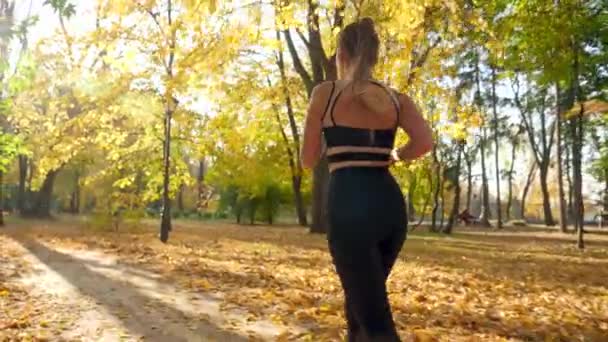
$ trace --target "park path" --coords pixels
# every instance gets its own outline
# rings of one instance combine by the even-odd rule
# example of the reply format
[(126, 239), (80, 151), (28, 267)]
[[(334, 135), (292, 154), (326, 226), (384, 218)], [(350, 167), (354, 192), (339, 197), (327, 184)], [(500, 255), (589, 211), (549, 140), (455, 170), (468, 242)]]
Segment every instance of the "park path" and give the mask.
[[(7, 236), (2, 240), (3, 248), (13, 249), (21, 264), (28, 263), (31, 271), (21, 272), (14, 280), (26, 289), (32, 297), (46, 301), (43, 311), (51, 310), (58, 320), (65, 323), (58, 338), (67, 341), (234, 341), (277, 340), (284, 335), (281, 329), (269, 322), (245, 320), (239, 311), (221, 310), (221, 294), (209, 294), (193, 293), (162, 281), (160, 275), (138, 268), (121, 264), (117, 257), (92, 250), (78, 250), (60, 247), (28, 237)], [(1, 260), (7, 269), (19, 267), (16, 260)], [(45, 321), (44, 326), (54, 325)]]

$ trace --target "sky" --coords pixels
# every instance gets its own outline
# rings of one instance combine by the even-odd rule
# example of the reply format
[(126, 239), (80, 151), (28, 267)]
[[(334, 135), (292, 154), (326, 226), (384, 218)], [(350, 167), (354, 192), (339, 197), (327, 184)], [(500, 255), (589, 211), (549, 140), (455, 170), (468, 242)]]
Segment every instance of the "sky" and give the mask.
[[(35, 26), (31, 28), (29, 39), (31, 45), (52, 35), (57, 33), (60, 27), (58, 18), (49, 5), (43, 5), (45, 0), (18, 0), (18, 4), (16, 8), (16, 21), (18, 22), (24, 19), (29, 15), (37, 15), (39, 20)], [(89, 0), (71, 0), (76, 6), (76, 15), (67, 22), (68, 31), (76, 34), (84, 32), (93, 28), (95, 21), (95, 1)], [(516, 170), (518, 173), (518, 177), (525, 177), (531, 156), (528, 152), (523, 150), (517, 154), (516, 162)], [(209, 113), (212, 104), (209, 100), (205, 98), (204, 94), (200, 94), (195, 102), (190, 109), (194, 110), (201, 113)], [(487, 166), (490, 171), (488, 175), (490, 183), (490, 193), (495, 194), (494, 175), (494, 157), (486, 158)], [(501, 154), (501, 167), (507, 167), (507, 161), (510, 157), (510, 146), (505, 143), (500, 152)], [(587, 175), (584, 182), (584, 192), (589, 193), (595, 190), (598, 185), (592, 178)], [(507, 114), (512, 122), (520, 121), (518, 115), (514, 108), (501, 108), (501, 114)], [(512, 90), (506, 84), (498, 87), (497, 92), (500, 97), (513, 97)], [(474, 167), (474, 173), (481, 174), (481, 167), (478, 162)], [(502, 179), (501, 184), (502, 192), (506, 192), (506, 179)]]

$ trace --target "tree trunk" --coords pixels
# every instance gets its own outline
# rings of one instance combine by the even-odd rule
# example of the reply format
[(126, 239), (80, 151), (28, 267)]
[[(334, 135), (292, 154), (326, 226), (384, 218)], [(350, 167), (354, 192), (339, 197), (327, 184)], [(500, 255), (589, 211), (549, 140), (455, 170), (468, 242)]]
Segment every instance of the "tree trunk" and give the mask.
[(4, 205), (3, 182), (3, 175), (4, 175), (2, 171), (0, 171), (0, 227), (4, 226), (5, 225), (4, 218)]
[[(287, 84), (288, 81), (285, 69), (283, 50), (279, 48), (277, 52), (277, 58), (276, 63), (280, 73), (282, 90), (287, 111), (287, 115), (293, 143), (293, 148), (289, 146), (292, 145), (283, 129), (280, 117), (279, 110), (275, 108), (277, 121), (284, 140), (287, 154), (289, 159), (290, 169), (292, 176), (292, 187), (294, 194), (294, 203), (299, 225), (303, 226), (307, 226), (307, 217), (301, 189), (302, 178), (303, 170), (299, 152), (301, 148), (300, 139), (300, 134), (296, 120), (291, 98)], [(276, 37), (279, 42), (281, 37), (278, 25), (276, 28)], [(271, 83), (270, 78), (268, 80), (269, 86)]]
[[(487, 227), (491, 227), (489, 220), (490, 218), (489, 195), (488, 183), (485, 159), (485, 151), (486, 153), (485, 145), (487, 141), (486, 129), (485, 124), (481, 129), (482, 134), (480, 142), (481, 165), (482, 171), (482, 203), (480, 219), (480, 225)], [(475, 102), (480, 112), (483, 112), (483, 100), (481, 90), (480, 62), (478, 52), (475, 52), (475, 57), (476, 61), (475, 66), (475, 77), (476, 87)]]
[(70, 195), (70, 197), (69, 212), (72, 214), (76, 214), (78, 213), (77, 202), (78, 201), (77, 196), (78, 196), (77, 191), (79, 190), (75, 189)]
[(608, 214), (608, 169), (605, 169), (604, 172), (604, 177), (605, 185), (604, 189), (603, 206), (603, 212), (607, 214)]
[(583, 233), (584, 235), (584, 206), (582, 192), (582, 157), (581, 152), (583, 137), (583, 119), (582, 115), (583, 109), (576, 118), (572, 119), (572, 122), (576, 127), (575, 143), (573, 145), (573, 162), (574, 184), (574, 198), (575, 220), (575, 226), (578, 232), (577, 239), (577, 247), (583, 250), (584, 246)]
[(508, 194), (506, 212), (506, 217), (508, 221), (511, 220), (512, 214), (513, 192), (513, 177), (517, 145), (515, 142), (513, 142), (511, 154), (511, 162), (509, 171), (508, 176)]
[(556, 93), (556, 129), (557, 161), (557, 169), (558, 191), (558, 199), (560, 215), (560, 230), (565, 233), (567, 230), (567, 223), (566, 206), (564, 196), (562, 154), (562, 121), (561, 98), (561, 94), (559, 84), (557, 81), (555, 85)]
[(458, 150), (455, 179), (457, 180), (455, 183), (453, 205), (449, 217), (447, 224), (442, 231), (447, 234), (451, 234), (457, 217), (459, 212), (460, 200), (461, 190), (460, 181), (459, 183), (461, 168), (461, 162), (463, 151), (464, 143), (460, 143)]
[(494, 126), (495, 162), (496, 184), (496, 202), (497, 224), (497, 228), (502, 229), (502, 211), (501, 206), (500, 183), (500, 176), (499, 153), (499, 126), (497, 108), (496, 81), (496, 68), (492, 64), (492, 102), (493, 110)]
[[(166, 243), (169, 237), (169, 233), (172, 229), (171, 218), (171, 203), (169, 191), (170, 179), (170, 162), (171, 140), (171, 125), (172, 117), (177, 105), (177, 100), (170, 91), (165, 94), (164, 140), (163, 149), (163, 173), (162, 210), (160, 230), (160, 237), (161, 242)], [(168, 60), (163, 60), (169, 80), (173, 78), (173, 67), (175, 60), (175, 51), (177, 39), (177, 29), (172, 29), (168, 38), (169, 44)], [(173, 27), (173, 5), (172, 0), (167, 0), (167, 6), (166, 10), (168, 27)], [(155, 22), (157, 19), (153, 15)]]
[(471, 212), (470, 211), (472, 192), (472, 177), (473, 179), (472, 170), (472, 159), (465, 158), (467, 169), (467, 185), (466, 204), (466, 208), (467, 212)]
[(171, 136), (171, 126), (172, 110), (168, 107), (165, 112), (164, 129), (163, 161), (163, 181), (162, 204), (162, 210), (160, 232), (160, 240), (165, 244), (168, 240), (171, 229), (171, 204), (169, 191), (170, 175), (170, 158)]
[(533, 182), (535, 171), (536, 173), (536, 162), (534, 162), (528, 174), (524, 188), (520, 205), (521, 205), (520, 210), (521, 215), (521, 219), (525, 221), (526, 219), (525, 212), (526, 214), (525, 208), (526, 210), (526, 201), (529, 190)]
[(197, 198), (197, 210), (201, 210), (203, 209), (204, 195), (205, 190), (204, 188), (205, 166), (205, 161), (202, 157), (199, 161), (199, 171), (197, 177), (197, 189), (198, 193)]
[(79, 213), (80, 209), (80, 190), (81, 192), (80, 185), (80, 173), (77, 171), (75, 176), (74, 189), (72, 193), (71, 192), (70, 205), (70, 213), (76, 215)]
[(482, 135), (480, 147), (481, 158), (482, 178), (482, 205), (480, 219), (480, 224), (486, 227), (490, 227), (491, 225), (489, 221), (490, 217), (490, 210), (489, 191), (487, 175), (486, 169), (485, 154), (486, 135), (486, 131), (485, 127), (482, 127)]
[(548, 161), (540, 165), (540, 183), (542, 192), (543, 200), (543, 208), (545, 223), (546, 226), (554, 226), (555, 224), (552, 214), (550, 199), (550, 195), (547, 181), (549, 168)]
[[(567, 212), (568, 224), (574, 224), (574, 187), (572, 177), (572, 169), (571, 164), (572, 166), (571, 149), (569, 148), (565, 148), (566, 154), (565, 167), (566, 165), (566, 179), (568, 187), (567, 208)], [(570, 135), (573, 136), (572, 130), (570, 130)], [(570, 128), (573, 125), (569, 124)], [(572, 144), (572, 142), (569, 143)]]
[(442, 231), (444, 227), (445, 215), (445, 178), (442, 177), (440, 192), (441, 196), (440, 197), (441, 203), (440, 222), (439, 226), (437, 230), (438, 231)]
[[(308, 97), (310, 97), (313, 87), (325, 80), (335, 80), (337, 76), (334, 60), (335, 56), (328, 58), (323, 46), (322, 37), (319, 28), (319, 3), (316, 1), (308, 0), (308, 7), (307, 24), (308, 38), (306, 44), (311, 69), (311, 73), (305, 68), (304, 64), (300, 58), (298, 51), (294, 43), (289, 29), (282, 31), (286, 41), (288, 49), (292, 58), (294, 68), (302, 80), (307, 90)], [(325, 233), (328, 229), (327, 200), (329, 179), (329, 173), (328, 164), (324, 155), (322, 159), (315, 168), (313, 174), (313, 184), (312, 223), (310, 229), (310, 233)], [(337, 6), (334, 11), (332, 29), (338, 29), (342, 27), (344, 20), (344, 16), (345, 4)]]
[(430, 201), (432, 195), (430, 192), (426, 197), (423, 207), (423, 209), (420, 214), (417, 222), (415, 226), (416, 227), (420, 226), (423, 222), (426, 216), (426, 214)]
[(415, 218), (414, 196), (415, 191), (417, 187), (417, 181), (418, 183), (417, 176), (411, 172), (410, 177), (410, 182), (408, 187), (407, 198), (407, 211), (408, 221), (415, 221), (414, 216)]
[(434, 184), (435, 182), (435, 187), (433, 197), (433, 206), (431, 218), (431, 231), (436, 232), (438, 231), (436, 223), (437, 217), (437, 213), (439, 206), (440, 195), (441, 187), (441, 166), (437, 156), (437, 147), (435, 144), (432, 151), (433, 161), (435, 169), (435, 174), (436, 178)]
[(585, 248), (584, 239), (584, 206), (582, 190), (582, 153), (584, 134), (583, 120), (584, 106), (584, 98), (579, 81), (579, 74), (580, 70), (579, 59), (578, 42), (575, 41), (573, 54), (574, 56), (573, 64), (572, 87), (574, 94), (573, 98), (579, 102), (580, 110), (577, 116), (571, 119), (571, 123), (573, 127), (572, 159), (574, 194), (575, 226), (577, 230), (577, 245), (579, 249)]
[(177, 207), (178, 213), (183, 213), (184, 211), (184, 201), (183, 197), (184, 189), (184, 185), (182, 184), (181, 183), (178, 190), (177, 199)]
[(299, 225), (303, 226), (307, 226), (307, 216), (303, 198), (301, 186), (302, 184), (302, 175), (292, 176), (292, 184), (294, 195), (294, 201), (298, 218)]
[(28, 166), (28, 160), (27, 156), (19, 155), (18, 159), (19, 169), (19, 180), (17, 198), (17, 210), (22, 216), (26, 210), (25, 206), (26, 196), (26, 186)]
[(582, 192), (582, 158), (581, 154), (583, 131), (583, 124), (582, 109), (581, 112), (576, 118), (572, 119), (572, 124), (576, 125), (575, 143), (573, 145), (573, 156), (574, 190), (575, 225), (577, 233), (577, 245), (579, 249), (584, 249), (584, 241), (583, 237), (584, 233), (584, 206)]
[(31, 216), (37, 218), (50, 218), (50, 208), (53, 190), (54, 182), (56, 176), (59, 172), (59, 170), (49, 171), (46, 176), (40, 189), (35, 195), (33, 206), (28, 212), (28, 216)]

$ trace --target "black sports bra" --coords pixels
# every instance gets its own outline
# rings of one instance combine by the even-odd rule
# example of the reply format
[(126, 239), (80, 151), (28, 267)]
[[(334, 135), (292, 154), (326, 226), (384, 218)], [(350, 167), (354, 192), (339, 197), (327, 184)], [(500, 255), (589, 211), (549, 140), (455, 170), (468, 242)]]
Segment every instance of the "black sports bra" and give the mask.
[[(334, 94), (336, 86), (332, 81), (332, 90), (322, 119), (323, 121), (329, 110), (332, 126), (323, 126), (323, 131), (327, 145), (328, 150), (335, 147), (342, 147), (338, 153), (328, 153), (328, 161), (331, 167), (335, 163), (355, 161), (388, 162), (390, 159), (390, 152), (394, 145), (395, 136), (399, 121), (400, 108), (399, 103), (391, 91), (383, 85), (374, 81), (369, 81), (373, 84), (385, 89), (390, 97), (395, 107), (396, 113), (396, 123), (394, 128), (386, 129), (372, 129), (351, 127), (336, 124), (334, 117), (334, 110), (338, 99), (346, 87), (337, 92), (334, 98)], [(364, 152), (356, 151), (362, 147), (370, 147)]]

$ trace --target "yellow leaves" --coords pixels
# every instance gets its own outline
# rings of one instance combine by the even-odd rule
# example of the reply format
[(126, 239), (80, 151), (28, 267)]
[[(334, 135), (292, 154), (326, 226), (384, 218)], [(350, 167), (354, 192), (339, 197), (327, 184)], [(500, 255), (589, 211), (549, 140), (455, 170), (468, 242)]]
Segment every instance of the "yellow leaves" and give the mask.
[(413, 336), (412, 337), (409, 341), (414, 342), (436, 342), (439, 340), (432, 333), (426, 330), (422, 329), (418, 329), (413, 332)]
[(208, 291), (214, 288), (214, 287), (207, 279), (201, 278), (203, 279), (198, 279), (192, 282), (194, 288), (205, 291)]
[[(111, 13), (114, 13), (120, 15), (124, 15), (129, 13), (134, 10), (137, 6), (137, 2), (132, 1), (128, 0), (116, 0), (114, 1), (110, 1), (109, 4), (110, 4), (109, 9)], [(147, 0), (149, 1), (143, 1), (148, 3), (146, 3), (141, 6), (144, 6), (149, 7), (151, 1)]]

